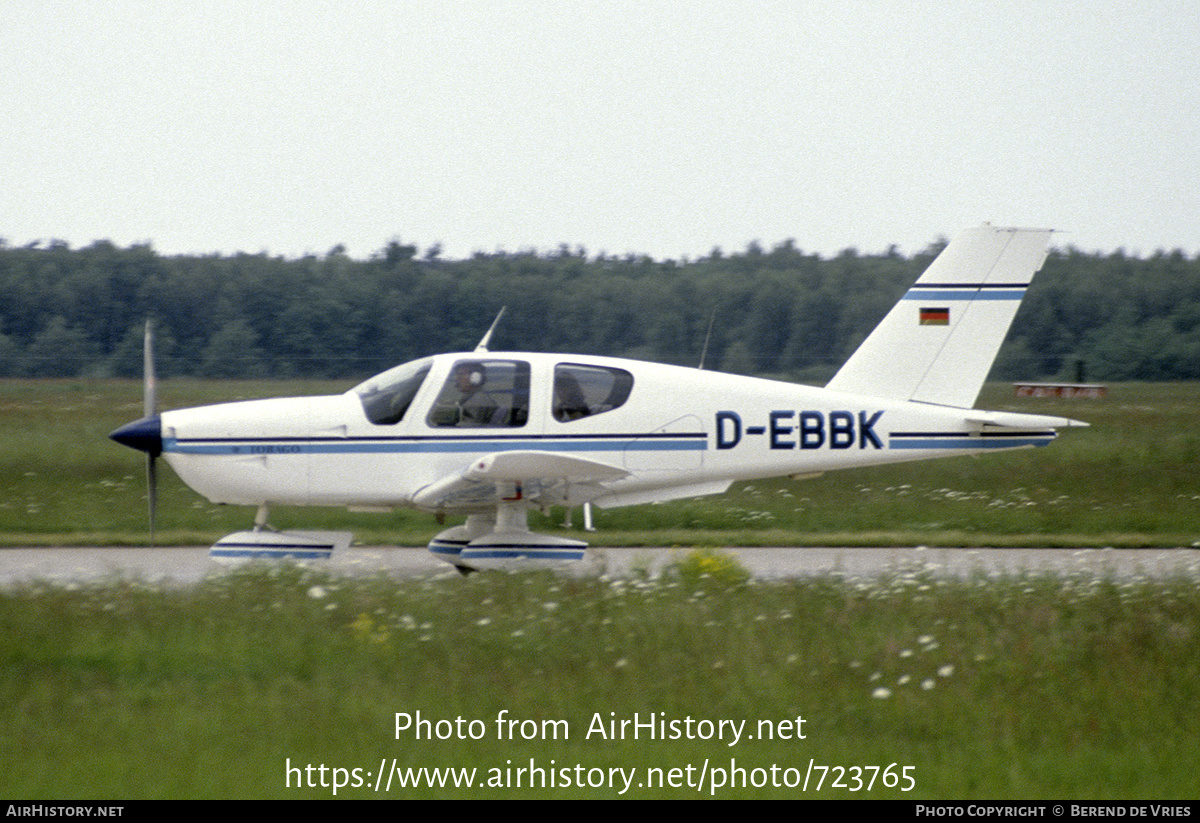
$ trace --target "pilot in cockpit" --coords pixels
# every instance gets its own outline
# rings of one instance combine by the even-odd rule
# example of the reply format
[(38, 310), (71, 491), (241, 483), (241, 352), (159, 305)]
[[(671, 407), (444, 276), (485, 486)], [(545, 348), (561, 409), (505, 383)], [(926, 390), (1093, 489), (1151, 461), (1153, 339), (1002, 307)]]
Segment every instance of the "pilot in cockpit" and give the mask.
[(501, 405), (486, 389), (486, 373), (483, 365), (478, 362), (464, 362), (456, 365), (454, 376), (455, 384), (461, 395), (456, 401), (457, 413), (456, 426), (491, 426), (500, 424)]

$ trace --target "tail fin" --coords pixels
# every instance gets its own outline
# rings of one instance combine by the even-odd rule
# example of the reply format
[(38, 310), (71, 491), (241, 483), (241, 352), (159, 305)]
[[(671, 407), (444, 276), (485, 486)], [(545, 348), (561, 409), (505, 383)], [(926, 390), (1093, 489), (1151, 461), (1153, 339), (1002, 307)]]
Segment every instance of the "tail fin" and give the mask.
[(833, 390), (965, 408), (973, 406), (1032, 278), (1045, 261), (1051, 231), (983, 226), (965, 231), (948, 245), (848, 360), (826, 387)]

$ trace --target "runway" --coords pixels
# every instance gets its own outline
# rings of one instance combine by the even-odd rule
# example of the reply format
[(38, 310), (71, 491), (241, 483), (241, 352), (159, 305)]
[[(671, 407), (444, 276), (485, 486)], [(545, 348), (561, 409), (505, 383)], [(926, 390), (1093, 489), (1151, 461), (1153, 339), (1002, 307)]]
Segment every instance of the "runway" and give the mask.
[[(955, 576), (1053, 573), (1118, 578), (1186, 576), (1195, 580), (1200, 574), (1200, 548), (1153, 549), (956, 549), (912, 547), (904, 548), (777, 548), (732, 548), (719, 550), (735, 555), (756, 579), (769, 580), (827, 575), (870, 580), (889, 575), (923, 573)], [(206, 546), (182, 548), (0, 548), (0, 586), (39, 579), (63, 584), (95, 583), (120, 577), (184, 585), (227, 572), (230, 564), (209, 559)], [(453, 569), (432, 557), (424, 547), (353, 547), (324, 561), (307, 561), (311, 565), (344, 575), (385, 573), (401, 578), (456, 574)], [(690, 551), (677, 548), (596, 548), (591, 548), (583, 561), (568, 568), (567, 574), (627, 575), (642, 569), (655, 576), (666, 564)]]

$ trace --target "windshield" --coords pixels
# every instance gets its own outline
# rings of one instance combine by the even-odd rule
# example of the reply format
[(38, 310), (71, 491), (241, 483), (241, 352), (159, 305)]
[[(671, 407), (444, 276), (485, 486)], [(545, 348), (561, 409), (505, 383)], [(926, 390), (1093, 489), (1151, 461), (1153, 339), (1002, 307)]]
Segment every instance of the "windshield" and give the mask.
[(432, 364), (431, 357), (398, 366), (368, 380), (351, 390), (360, 397), (367, 418), (376, 425), (393, 425), (401, 421), (428, 373)]

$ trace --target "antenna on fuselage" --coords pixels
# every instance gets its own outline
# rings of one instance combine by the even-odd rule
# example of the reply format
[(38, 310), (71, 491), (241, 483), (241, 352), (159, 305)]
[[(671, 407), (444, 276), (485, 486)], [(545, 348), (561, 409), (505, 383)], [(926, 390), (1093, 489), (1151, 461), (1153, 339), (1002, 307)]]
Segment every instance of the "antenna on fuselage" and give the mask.
[(497, 326), (504, 314), (507, 307), (503, 306), (500, 310), (493, 322), (474, 350), (476, 352), (488, 352), (487, 346)]
[(717, 310), (716, 306), (714, 306), (707, 329), (698, 366), (698, 370), (703, 370), (713, 327)]

